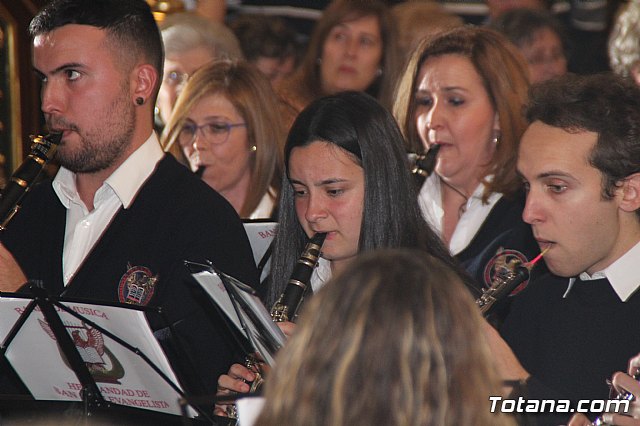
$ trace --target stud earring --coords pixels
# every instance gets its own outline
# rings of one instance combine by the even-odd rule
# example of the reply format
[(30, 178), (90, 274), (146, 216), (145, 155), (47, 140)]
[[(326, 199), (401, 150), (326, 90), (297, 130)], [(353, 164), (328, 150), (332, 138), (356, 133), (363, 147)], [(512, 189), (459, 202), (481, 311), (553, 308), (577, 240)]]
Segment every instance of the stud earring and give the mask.
[(143, 105), (145, 101), (144, 98), (140, 97), (138, 97), (135, 99), (135, 103), (138, 105)]
[(257, 147), (256, 145), (252, 145), (250, 148), (250, 152), (255, 152), (257, 151)]
[(494, 131), (494, 134), (492, 139), (492, 143), (497, 145), (499, 141), (500, 133), (499, 131)]
[(376, 74), (378, 77), (382, 75), (383, 73), (383, 72), (382, 68), (378, 68), (376, 72)]

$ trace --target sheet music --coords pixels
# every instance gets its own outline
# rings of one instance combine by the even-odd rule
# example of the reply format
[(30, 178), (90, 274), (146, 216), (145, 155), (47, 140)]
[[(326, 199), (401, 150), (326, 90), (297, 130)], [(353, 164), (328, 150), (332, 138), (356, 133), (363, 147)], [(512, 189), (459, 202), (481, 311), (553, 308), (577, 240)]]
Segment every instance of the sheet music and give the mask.
[(225, 314), (238, 330), (247, 338), (245, 331), (235, 310), (232, 302), (219, 276), (215, 272), (206, 270), (192, 275), (217, 305)]
[[(59, 315), (93, 377), (105, 400), (112, 403), (170, 414), (180, 415), (179, 393), (173, 388), (139, 356), (91, 325), (56, 307)], [(82, 387), (73, 371), (59, 349), (54, 335), (40, 310), (36, 308), (29, 316), (14, 339), (10, 342), (5, 355), (36, 400), (82, 401), (80, 391)], [(142, 311), (123, 307), (80, 303), (62, 302), (60, 303), (138, 349), (179, 388), (179, 383), (163, 351), (154, 336)], [(6, 348), (6, 337), (31, 299), (25, 298), (0, 297), (0, 340)], [(189, 406), (189, 413), (192, 417), (197, 413)]]
[[(270, 221), (245, 221), (243, 224), (251, 246), (256, 265), (259, 265), (268, 248), (275, 236), (278, 223)], [(270, 260), (266, 262), (266, 263), (261, 272), (260, 281), (261, 283), (268, 276), (270, 269)]]
[[(213, 271), (204, 271), (192, 275), (228, 317), (240, 332), (249, 339), (256, 351), (260, 353), (267, 364), (272, 365), (275, 352), (286, 343), (286, 337), (273, 321), (270, 314), (250, 287), (232, 277), (222, 273), (223, 277), (232, 287), (233, 295), (238, 303), (235, 307), (227, 290), (219, 274)], [(242, 318), (242, 322), (236, 311), (236, 306)]]

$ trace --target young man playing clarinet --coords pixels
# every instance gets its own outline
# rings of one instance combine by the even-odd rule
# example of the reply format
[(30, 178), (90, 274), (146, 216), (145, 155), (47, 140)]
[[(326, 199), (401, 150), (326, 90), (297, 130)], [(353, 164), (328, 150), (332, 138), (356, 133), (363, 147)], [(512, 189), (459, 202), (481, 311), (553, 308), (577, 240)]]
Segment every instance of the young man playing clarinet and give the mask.
[[(488, 329), (497, 361), (505, 379), (527, 380), (528, 399), (572, 400), (572, 409), (590, 407), (588, 403), (578, 407), (578, 400), (607, 400), (609, 393), (605, 380), (618, 370), (625, 370), (629, 358), (640, 352), (640, 276), (638, 272), (640, 260), (640, 89), (630, 81), (604, 74), (589, 76), (567, 76), (544, 84), (534, 89), (526, 113), (530, 124), (521, 141), (517, 167), (528, 191), (523, 217), (531, 226), (541, 249), (548, 249), (544, 258), (548, 267), (555, 275), (529, 286), (516, 300), (500, 331), (508, 346)], [(535, 415), (539, 425), (566, 423), (571, 413)], [(594, 418), (599, 413), (586, 413)]]

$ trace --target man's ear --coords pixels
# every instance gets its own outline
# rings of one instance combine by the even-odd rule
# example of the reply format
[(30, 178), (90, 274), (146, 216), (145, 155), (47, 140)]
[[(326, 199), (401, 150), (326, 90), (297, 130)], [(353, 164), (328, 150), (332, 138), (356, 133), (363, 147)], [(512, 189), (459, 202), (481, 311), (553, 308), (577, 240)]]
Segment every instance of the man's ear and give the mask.
[(621, 192), (620, 208), (627, 212), (634, 212), (640, 208), (640, 173), (634, 173), (623, 180), (620, 188)]
[(135, 66), (132, 72), (132, 80), (131, 84), (132, 92), (132, 102), (141, 106), (140, 99), (142, 99), (142, 103), (146, 102), (153, 96), (158, 80), (158, 74), (154, 67), (149, 64), (142, 64)]

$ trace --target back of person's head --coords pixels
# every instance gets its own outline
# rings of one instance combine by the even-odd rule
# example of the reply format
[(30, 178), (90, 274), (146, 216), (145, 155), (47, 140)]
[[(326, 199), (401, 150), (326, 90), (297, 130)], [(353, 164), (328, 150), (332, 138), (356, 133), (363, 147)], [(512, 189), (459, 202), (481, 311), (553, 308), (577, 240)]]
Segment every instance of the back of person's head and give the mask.
[(610, 73), (589, 75), (569, 75), (548, 81), (532, 87), (529, 103), (526, 110), (527, 118), (531, 124), (536, 121), (571, 132), (589, 131), (597, 134), (597, 141), (588, 161), (603, 174), (603, 197), (612, 198), (617, 185), (623, 178), (640, 171), (640, 89), (632, 80)]
[[(299, 114), (290, 130), (284, 150), (285, 170), (289, 167), (289, 159), (293, 148), (306, 146), (314, 142), (321, 141), (332, 145), (346, 153), (364, 169), (364, 202), (360, 233), (359, 248), (361, 252), (383, 247), (403, 247), (422, 248), (443, 259), (449, 258), (448, 252), (436, 235), (429, 229), (420, 212), (414, 183), (410, 174), (401, 134), (391, 114), (374, 98), (362, 92), (343, 92), (335, 95), (321, 98), (313, 102)], [(290, 274), (295, 260), (301, 252), (307, 238), (298, 221), (294, 206), (294, 192), (286, 174), (282, 189), (279, 210), (279, 227), (274, 251), (284, 255), (274, 255), (272, 262), (272, 275), (277, 283), (270, 298), (277, 298), (279, 285), (283, 285)]]
[(422, 39), (443, 30), (454, 27), (463, 25), (464, 21), (460, 16), (447, 12), (442, 5), (436, 2), (426, 1), (407, 1), (398, 3), (392, 6), (391, 11), (395, 21), (398, 32), (398, 44), (400, 49), (403, 53), (403, 60), (406, 60)]
[(164, 43), (166, 54), (169, 58), (172, 54), (180, 54), (198, 47), (203, 47), (210, 51), (213, 58), (226, 59), (243, 58), (242, 51), (238, 40), (232, 30), (221, 23), (215, 22), (194, 13), (187, 12), (170, 15), (162, 22), (161, 27), (162, 38)]
[(608, 47), (609, 60), (611, 69), (616, 73), (625, 77), (633, 77), (638, 85), (640, 82), (640, 2), (636, 1), (629, 1), (621, 10), (614, 22), (609, 38)]
[(421, 152), (423, 148), (414, 117), (418, 106), (415, 97), (421, 67), (429, 58), (451, 54), (467, 57), (482, 80), (488, 96), (498, 116), (500, 131), (495, 154), (491, 163), (487, 168), (487, 175), (492, 174), (494, 178), (487, 186), (487, 192), (514, 193), (520, 186), (520, 181), (515, 172), (515, 159), (519, 140), (526, 127), (522, 109), (526, 101), (529, 84), (527, 65), (522, 56), (513, 45), (504, 36), (493, 30), (470, 26), (461, 26), (437, 34), (422, 41), (413, 53), (398, 86), (393, 109), (396, 118), (406, 138), (407, 150), (411, 152)]
[(32, 37), (51, 32), (60, 27), (71, 24), (86, 25), (104, 29), (107, 33), (114, 52), (120, 59), (119, 63), (126, 69), (131, 69), (136, 65), (142, 62), (150, 64), (157, 70), (159, 76), (156, 91), (159, 87), (163, 69), (163, 47), (159, 31), (148, 4), (143, 0), (53, 0), (42, 9), (32, 20), (29, 27), (29, 31)]
[(488, 12), (490, 20), (496, 19), (510, 10), (515, 9), (525, 9), (546, 10), (550, 9), (555, 0), (512, 0), (508, 1), (500, 0), (485, 0), (488, 8)]
[(549, 29), (556, 33), (563, 43), (566, 41), (565, 32), (560, 22), (550, 11), (542, 9), (535, 9), (520, 8), (509, 10), (501, 15), (495, 20), (491, 22), (490, 27), (503, 34), (518, 47), (532, 43), (535, 32), (541, 29)]
[(297, 46), (295, 39), (296, 35), (294, 30), (288, 27), (284, 19), (277, 17), (262, 15), (242, 14), (229, 23), (229, 27), (234, 33), (238, 39), (245, 57), (249, 61), (254, 61), (260, 57), (274, 58), (281, 59), (291, 56), (296, 55)]
[(269, 81), (254, 67), (242, 60), (217, 60), (196, 71), (186, 84), (177, 101), (169, 122), (165, 128), (162, 139), (165, 150), (172, 152), (177, 157), (183, 159), (178, 138), (186, 119), (196, 104), (207, 96), (220, 95), (227, 99), (244, 119), (249, 145), (256, 148), (252, 164), (252, 174), (247, 197), (241, 210), (241, 215), (248, 216), (257, 206), (269, 187), (279, 191), (282, 172), (282, 146), (285, 135), (282, 121), (278, 113), (278, 105)]
[(500, 386), (490, 358), (490, 351), (483, 337), (481, 316), (471, 297), (462, 284), (457, 274), (441, 261), (423, 252), (402, 249), (372, 251), (356, 258), (348, 270), (335, 277), (311, 300), (303, 313), (295, 334), (278, 355), (275, 368), (268, 378), (265, 391), (266, 402), (264, 410), (256, 425), (265, 426), (292, 424), (315, 426), (365, 425), (463, 425), (483, 426), (509, 424), (504, 417), (490, 413), (488, 396), (499, 395)]
[(315, 26), (307, 47), (306, 52), (299, 69), (299, 79), (306, 98), (314, 99), (327, 93), (321, 93), (321, 80), (318, 62), (322, 55), (324, 45), (332, 29), (342, 23), (369, 16), (375, 16), (379, 23), (383, 46), (382, 51), (381, 69), (382, 75), (376, 79), (366, 91), (368, 93), (380, 100), (385, 104), (390, 102), (395, 82), (401, 63), (401, 57), (397, 47), (397, 38), (394, 22), (388, 7), (382, 0), (333, 0), (325, 10)]

